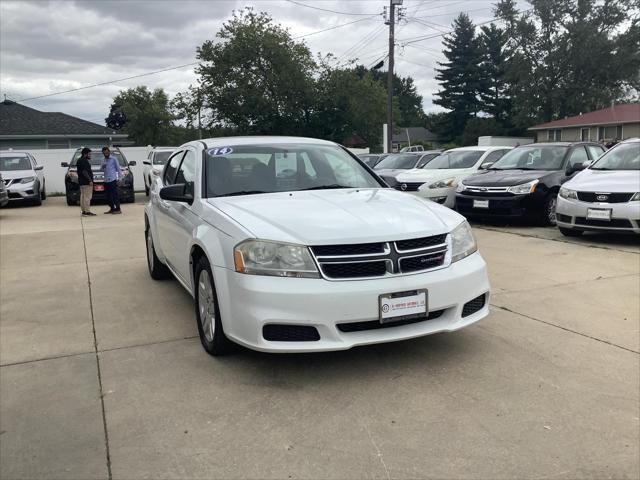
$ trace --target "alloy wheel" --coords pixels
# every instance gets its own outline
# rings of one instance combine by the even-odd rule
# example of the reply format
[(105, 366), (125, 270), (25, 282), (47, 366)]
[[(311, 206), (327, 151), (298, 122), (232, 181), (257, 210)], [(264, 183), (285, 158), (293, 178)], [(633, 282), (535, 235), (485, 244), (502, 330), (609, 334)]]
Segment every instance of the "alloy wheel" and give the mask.
[(215, 329), (216, 318), (214, 296), (209, 272), (204, 268), (200, 273), (198, 281), (198, 305), (202, 329), (206, 339), (210, 342), (213, 341)]

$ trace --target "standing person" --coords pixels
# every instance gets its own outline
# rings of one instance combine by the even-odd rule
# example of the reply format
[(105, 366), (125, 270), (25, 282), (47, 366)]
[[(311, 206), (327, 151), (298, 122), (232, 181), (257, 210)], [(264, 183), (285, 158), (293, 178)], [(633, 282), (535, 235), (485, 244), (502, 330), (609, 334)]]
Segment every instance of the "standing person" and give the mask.
[(105, 146), (102, 150), (104, 157), (101, 164), (101, 168), (104, 172), (105, 188), (107, 200), (110, 208), (105, 214), (121, 214), (118, 190), (118, 182), (122, 176), (121, 169), (117, 159), (111, 153), (109, 148)]
[(91, 154), (91, 150), (86, 147), (81, 150), (81, 156), (76, 165), (80, 192), (80, 198), (81, 216), (95, 216), (95, 214), (90, 211), (90, 205), (93, 189), (93, 173), (90, 162)]

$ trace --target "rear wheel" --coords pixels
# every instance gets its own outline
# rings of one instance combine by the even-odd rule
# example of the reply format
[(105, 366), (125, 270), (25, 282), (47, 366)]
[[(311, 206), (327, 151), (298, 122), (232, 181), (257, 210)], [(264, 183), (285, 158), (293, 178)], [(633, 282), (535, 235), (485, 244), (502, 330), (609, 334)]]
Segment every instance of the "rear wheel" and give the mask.
[(145, 232), (146, 239), (147, 259), (150, 276), (155, 280), (161, 280), (171, 278), (171, 273), (164, 263), (157, 257), (155, 250), (151, 232), (149, 228)]
[(43, 187), (41, 193), (41, 200), (45, 200), (46, 198), (46, 185), (44, 181), (43, 183)]
[(583, 234), (583, 230), (578, 230), (565, 228), (559, 227), (560, 232), (565, 236), (570, 237), (579, 237)]
[(227, 354), (233, 350), (234, 345), (226, 336), (223, 329), (217, 297), (210, 265), (206, 257), (202, 256), (198, 260), (196, 265), (194, 278), (196, 282), (195, 287), (195, 308), (200, 340), (205, 350), (211, 355), (217, 356)]

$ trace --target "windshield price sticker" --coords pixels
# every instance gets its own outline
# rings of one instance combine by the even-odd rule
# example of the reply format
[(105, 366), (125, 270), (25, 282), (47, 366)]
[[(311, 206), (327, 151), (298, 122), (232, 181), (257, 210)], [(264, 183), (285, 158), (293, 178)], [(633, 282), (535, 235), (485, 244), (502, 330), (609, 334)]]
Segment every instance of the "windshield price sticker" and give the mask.
[(211, 156), (219, 156), (231, 154), (233, 152), (233, 148), (229, 147), (223, 147), (219, 148), (212, 148), (206, 151)]

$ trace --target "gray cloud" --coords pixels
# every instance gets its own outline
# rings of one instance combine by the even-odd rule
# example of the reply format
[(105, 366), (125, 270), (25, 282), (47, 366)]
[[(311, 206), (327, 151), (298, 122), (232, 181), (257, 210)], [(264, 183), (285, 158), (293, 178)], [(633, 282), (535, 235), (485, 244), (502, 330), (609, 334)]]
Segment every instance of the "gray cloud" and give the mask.
[[(0, 92), (17, 100), (130, 76), (195, 61), (195, 49), (207, 39), (211, 39), (234, 10), (249, 6), (269, 12), (277, 22), (290, 29), (294, 37), (356, 20), (362, 21), (302, 39), (314, 53), (333, 53), (341, 63), (357, 57), (363, 65), (370, 66), (385, 55), (388, 43), (387, 30), (380, 16), (370, 19), (309, 9), (281, 0), (165, 1), (161, 0), (89, 1), (0, 1)], [(112, 99), (121, 89), (143, 84), (151, 88), (163, 88), (172, 95), (184, 90), (197, 79), (191, 67), (136, 79), (31, 101), (28, 105), (47, 111), (61, 111), (97, 122), (105, 117)], [(441, 32), (460, 11), (469, 11), (475, 22), (491, 19), (492, 0), (470, 0), (461, 2), (438, 0), (404, 0), (408, 20), (397, 27), (397, 38), (400, 45), (408, 39)], [(441, 37), (397, 49), (396, 72), (414, 77), (426, 110), (433, 110), (432, 97), (438, 88), (433, 68), (441, 56)], [(380, 12), (388, 2), (381, 0), (318, 1), (300, 0), (307, 4), (343, 12)]]

